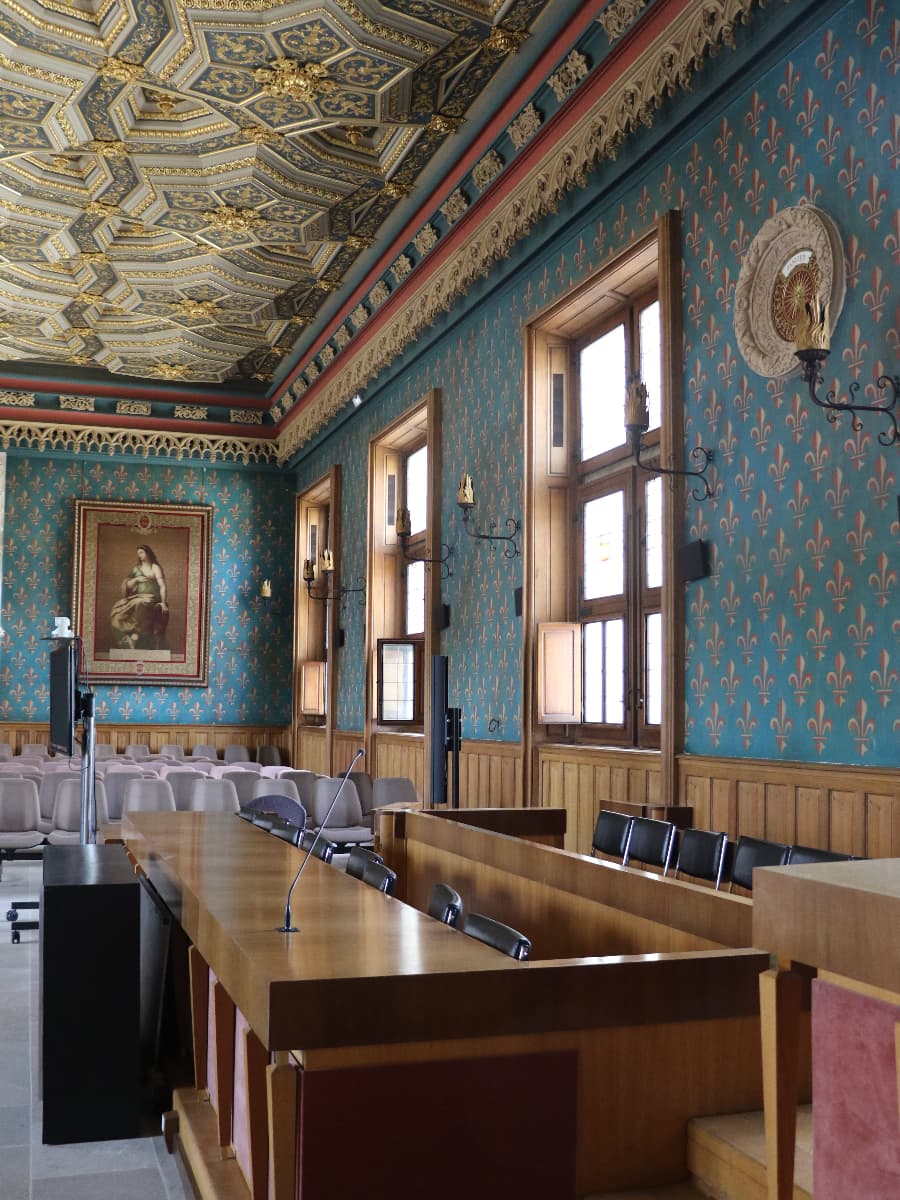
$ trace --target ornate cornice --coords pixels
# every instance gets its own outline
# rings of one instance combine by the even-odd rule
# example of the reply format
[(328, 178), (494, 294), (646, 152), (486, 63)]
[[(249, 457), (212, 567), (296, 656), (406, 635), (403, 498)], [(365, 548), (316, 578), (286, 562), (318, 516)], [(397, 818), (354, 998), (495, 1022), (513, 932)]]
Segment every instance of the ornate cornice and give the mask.
[(0, 420), (0, 448), (6, 450), (11, 447), (75, 453), (116, 455), (123, 454), (149, 457), (239, 462), (243, 464), (276, 462), (276, 449), (274, 441), (267, 439), (246, 439), (232, 436), (164, 431), (129, 430), (95, 426), (84, 426), (40, 422)]
[[(356, 353), (351, 345), (322, 380), (311, 397), (298, 407), (277, 440), (279, 462), (286, 462), (345, 407), (350, 397), (365, 387), (430, 325), (530, 232), (538, 220), (556, 210), (566, 192), (585, 183), (589, 173), (605, 160), (614, 159), (624, 141), (641, 125), (651, 125), (654, 114), (668, 97), (687, 88), (694, 73), (722, 46), (733, 46), (736, 26), (749, 20), (751, 9), (766, 0), (693, 0), (603, 91), (574, 124), (475, 224), (470, 218), (444, 240), (456, 249), (416, 287), (414, 274), (409, 295), (398, 294), (378, 319), (377, 336), (370, 336)], [(581, 87), (590, 87), (590, 74)]]

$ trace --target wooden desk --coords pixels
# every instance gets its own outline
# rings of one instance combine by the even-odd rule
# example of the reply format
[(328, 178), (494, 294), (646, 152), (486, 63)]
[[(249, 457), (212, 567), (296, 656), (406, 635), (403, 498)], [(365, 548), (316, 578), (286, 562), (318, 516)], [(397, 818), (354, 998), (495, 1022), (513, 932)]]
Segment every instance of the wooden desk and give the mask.
[[(180, 1098), (182, 1143), (209, 1196), (264, 1196), (268, 1176), (275, 1200), (334, 1196), (333, 1170), (348, 1139), (364, 1147), (366, 1197), (407, 1195), (491, 1197), (506, 1193), (546, 1200), (677, 1180), (685, 1175), (685, 1120), (696, 1113), (734, 1111), (759, 1103), (760, 1075), (727, 1070), (728, 1059), (752, 1058), (759, 1039), (757, 979), (767, 960), (749, 949), (699, 948), (683, 953), (652, 952), (514, 962), (313, 859), (293, 896), (298, 935), (277, 934), (287, 889), (300, 860), (294, 848), (228, 815), (181, 813), (132, 815), (123, 821), (123, 836), (136, 860), (180, 921), (191, 942), (197, 1094)], [(624, 890), (657, 888), (657, 912), (677, 915), (679, 896), (690, 911), (705, 889), (582, 861)], [(476, 837), (561, 857), (559, 865), (579, 857), (419, 813), (395, 814), (450, 838)], [(226, 1193), (193, 1126), (215, 1125), (214, 1152), (233, 1154), (245, 1189)], [(707, 894), (724, 912), (745, 913), (747, 901)]]
[[(793, 1194), (794, 1154), (797, 1095), (796, 1069), (799, 1034), (799, 999), (801, 983), (791, 963), (801, 963), (818, 969), (819, 980), (835, 984), (849, 992), (862, 993), (880, 1003), (895, 1004), (900, 1027), (900, 858), (763, 869), (754, 878), (753, 941), (778, 957), (778, 968), (766, 972), (761, 979), (766, 1130), (769, 1196), (774, 1200), (790, 1200)], [(900, 1132), (897, 1127), (897, 1112), (892, 1112), (891, 1121), (898, 1147), (896, 1160), (900, 1171)], [(859, 1195), (877, 1195), (858, 1180), (850, 1187)], [(900, 1092), (900, 1031), (894, 1062)], [(900, 1172), (895, 1177), (890, 1195), (900, 1194)], [(829, 1139), (841, 1138), (840, 1129), (831, 1129)], [(814, 1124), (817, 1115), (814, 1096)]]

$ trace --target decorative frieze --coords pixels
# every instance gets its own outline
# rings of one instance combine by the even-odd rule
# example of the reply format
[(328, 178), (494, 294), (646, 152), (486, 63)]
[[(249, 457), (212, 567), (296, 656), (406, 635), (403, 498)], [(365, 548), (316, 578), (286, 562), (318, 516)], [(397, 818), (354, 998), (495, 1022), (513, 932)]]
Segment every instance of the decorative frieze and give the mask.
[(361, 328), (368, 319), (370, 314), (363, 304), (359, 304), (352, 312), (350, 318), (356, 330)]
[(460, 189), (456, 189), (440, 207), (440, 211), (449, 224), (452, 225), (466, 212), (469, 206), (469, 201)]
[(146, 417), (152, 415), (152, 407), (149, 402), (128, 400), (121, 400), (116, 402), (115, 410), (118, 415), (124, 415)]
[(390, 294), (388, 286), (384, 280), (379, 280), (372, 289), (369, 294), (368, 299), (373, 309), (377, 308), (387, 300)]
[(597, 18), (598, 23), (603, 27), (611, 44), (620, 38), (628, 29), (639, 14), (646, 6), (646, 0), (611, 0)]
[(418, 253), (423, 256), (429, 252), (437, 243), (438, 239), (438, 235), (432, 224), (427, 224), (413, 237), (413, 244)]
[(116, 455), (133, 455), (148, 458), (195, 458), (214, 462), (218, 460), (251, 463), (276, 463), (276, 446), (274, 439), (183, 433), (161, 430), (113, 429), (96, 426), (82, 427), (72, 425), (16, 420), (0, 422), (0, 444), (46, 451)]
[(229, 422), (235, 424), (261, 425), (263, 421), (263, 416), (262, 412), (258, 410), (238, 409), (231, 409), (229, 412)]
[(88, 412), (93, 412), (95, 409), (95, 402), (93, 398), (87, 397), (68, 395), (59, 395), (59, 406), (61, 410)]
[(5, 390), (0, 390), (0, 405), (5, 405), (19, 407), (34, 407), (36, 402), (34, 394), (30, 392)]
[(390, 268), (395, 280), (398, 284), (412, 272), (413, 266), (412, 260), (406, 255), (402, 253), (395, 261)]
[(482, 193), (503, 170), (503, 161), (497, 151), (492, 149), (474, 166), (472, 173), (473, 182)]
[(335, 356), (335, 350), (330, 344), (326, 344), (319, 353), (319, 358), (322, 366), (325, 367), (331, 363)]
[(341, 325), (336, 331), (333, 339), (339, 349), (344, 349), (351, 339), (351, 335), (346, 325)]
[(507, 128), (506, 132), (516, 150), (521, 149), (535, 134), (541, 127), (543, 118), (534, 103), (529, 103)]
[(588, 73), (588, 63), (584, 55), (577, 51), (573, 50), (561, 66), (548, 78), (548, 83), (557, 100), (561, 102), (574, 92), (578, 86)]
[(193, 420), (206, 420), (208, 415), (208, 409), (204, 406), (179, 404), (174, 407), (174, 417), (178, 419)]

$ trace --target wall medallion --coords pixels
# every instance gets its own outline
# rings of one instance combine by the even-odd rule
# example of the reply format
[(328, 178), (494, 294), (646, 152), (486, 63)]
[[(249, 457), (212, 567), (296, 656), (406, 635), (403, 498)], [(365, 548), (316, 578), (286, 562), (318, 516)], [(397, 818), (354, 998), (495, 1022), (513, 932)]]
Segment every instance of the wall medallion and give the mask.
[(839, 232), (829, 215), (812, 205), (802, 205), (783, 210), (765, 222), (752, 243), (743, 261), (735, 292), (734, 326), (739, 348), (750, 368), (764, 377), (782, 376), (798, 371), (798, 361), (794, 352), (794, 327), (805, 305), (815, 293), (828, 299), (831, 328), (835, 326), (844, 301), (846, 286), (844, 255)]

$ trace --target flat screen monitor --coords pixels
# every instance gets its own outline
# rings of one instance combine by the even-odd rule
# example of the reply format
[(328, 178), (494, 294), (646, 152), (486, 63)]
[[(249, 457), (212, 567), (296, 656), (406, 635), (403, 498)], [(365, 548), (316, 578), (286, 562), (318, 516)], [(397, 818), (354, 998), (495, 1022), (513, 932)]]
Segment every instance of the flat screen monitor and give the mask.
[(50, 651), (50, 733), (49, 740), (51, 749), (60, 755), (72, 756), (75, 748), (75, 728), (78, 717), (77, 660), (77, 642), (73, 639)]

